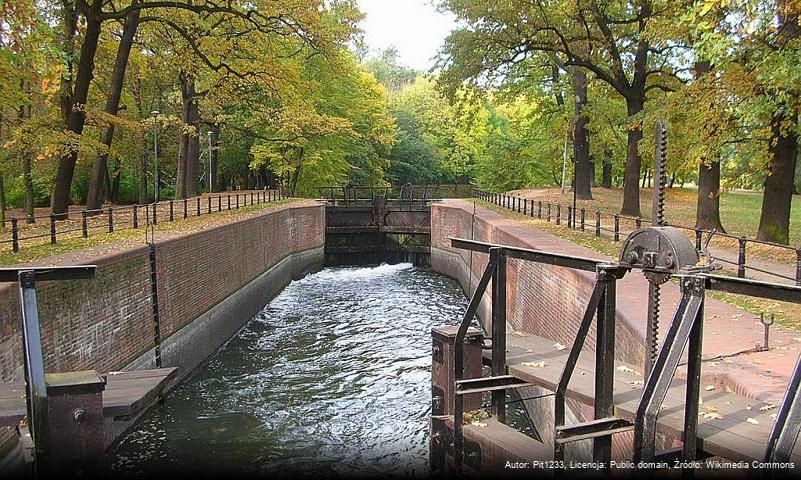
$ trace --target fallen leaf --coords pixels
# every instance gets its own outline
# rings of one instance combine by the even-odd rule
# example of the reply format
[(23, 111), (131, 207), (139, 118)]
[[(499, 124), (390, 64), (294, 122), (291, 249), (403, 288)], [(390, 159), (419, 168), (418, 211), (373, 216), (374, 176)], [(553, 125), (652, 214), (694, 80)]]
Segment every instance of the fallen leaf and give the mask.
[(719, 362), (714, 361), (710, 361), (705, 363), (709, 366), (718, 366), (719, 364)]
[(749, 417), (746, 421), (751, 424), (756, 425), (760, 424), (759, 423), (759, 421), (753, 418)]
[(525, 367), (539, 368), (543, 368), (545, 366), (545, 362), (544, 361), (540, 361), (538, 362), (524, 362), (522, 365)]
[(559, 343), (555, 343), (553, 346), (557, 348), (559, 351), (563, 350), (567, 348), (566, 346)]
[(616, 370), (622, 372), (631, 374), (639, 376), (641, 376), (641, 374), (635, 370), (625, 365), (621, 365), (617, 367), (616, 366)]
[(635, 380), (630, 382), (631, 385), (636, 386), (644, 385), (644, 381), (640, 380)]
[(715, 390), (715, 386), (713, 385), (708, 385), (704, 387), (705, 391), (710, 391)]
[(483, 428), (488, 426), (488, 424), (486, 423), (475, 421), (470, 423), (472, 424), (472, 425)]
[(109, 374), (107, 375), (113, 375), (111, 376), (118, 375), (119, 375), (123, 373), (122, 371), (111, 371), (107, 373)]
[(723, 419), (722, 415), (716, 412), (704, 412), (700, 415), (704, 418), (709, 419)]
[(513, 336), (524, 337), (526, 336), (523, 332), (517, 331), (516, 331), (512, 333)]
[(759, 408), (760, 411), (768, 411), (777, 407), (773, 404), (767, 404)]
[(705, 405), (706, 410), (710, 411), (711, 412), (716, 412), (718, 411), (717, 407), (714, 406), (710, 404), (706, 404), (708, 405)]

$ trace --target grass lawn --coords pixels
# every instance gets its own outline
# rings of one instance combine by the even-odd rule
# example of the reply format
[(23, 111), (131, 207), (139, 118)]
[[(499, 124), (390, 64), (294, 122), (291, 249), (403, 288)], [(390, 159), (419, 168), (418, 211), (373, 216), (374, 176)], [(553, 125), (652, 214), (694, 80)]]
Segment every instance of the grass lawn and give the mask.
[[(762, 202), (761, 193), (739, 192), (724, 192), (721, 197), (721, 221), (728, 234), (755, 238), (758, 228)], [(667, 189), (666, 218), (669, 223), (692, 228), (695, 224), (697, 189)], [(591, 211), (599, 210), (613, 214), (621, 211), (623, 194), (622, 189), (609, 189), (595, 188), (592, 192), (594, 200), (588, 201), (578, 201), (579, 208), (583, 207)], [(542, 189), (520, 190), (509, 192), (537, 200), (548, 201), (554, 204), (572, 205), (572, 192), (567, 191), (562, 195), (559, 188), (544, 188)], [(801, 196), (796, 195), (793, 199), (790, 222), (790, 245), (801, 246)], [(643, 218), (651, 219), (652, 189), (641, 189), (641, 213)]]

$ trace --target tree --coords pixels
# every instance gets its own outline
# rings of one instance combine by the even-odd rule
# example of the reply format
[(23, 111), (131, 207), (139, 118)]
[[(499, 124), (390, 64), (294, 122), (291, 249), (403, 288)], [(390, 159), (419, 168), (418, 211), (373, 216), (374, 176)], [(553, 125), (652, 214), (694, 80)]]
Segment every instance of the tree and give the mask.
[(798, 119), (801, 76), (797, 67), (801, 58), (801, 28), (799, 24), (799, 4), (791, 1), (761, 2), (746, 0), (731, 2), (709, 0), (699, 4), (696, 10), (692, 11), (699, 39), (695, 45), (702, 58), (716, 65), (725, 84), (738, 120), (738, 132), (733, 140), (737, 155), (748, 160), (758, 176), (764, 178), (763, 202), (757, 239), (787, 244), (789, 240), (789, 219), (793, 189), (792, 180), (797, 159), (799, 127)]
[(443, 63), (447, 70), (456, 73), (456, 78), (473, 78), (487, 71), (503, 71), (541, 53), (553, 55), (566, 67), (577, 67), (592, 73), (595, 77), (608, 84), (625, 100), (628, 118), (627, 149), (622, 213), (639, 217), (639, 176), (641, 164), (639, 145), (642, 135), (641, 113), (645, 105), (647, 93), (654, 89), (671, 89), (665, 79), (671, 74), (661, 59), (673, 46), (667, 45), (652, 45), (647, 32), (649, 22), (657, 15), (671, 15), (666, 2), (654, 2), (650, 0), (599, 2), (593, 0), (555, 3), (512, 1), (500, 5), (470, 0), (443, 0), (441, 4), (456, 14), (466, 25), (448, 38), (443, 53)]

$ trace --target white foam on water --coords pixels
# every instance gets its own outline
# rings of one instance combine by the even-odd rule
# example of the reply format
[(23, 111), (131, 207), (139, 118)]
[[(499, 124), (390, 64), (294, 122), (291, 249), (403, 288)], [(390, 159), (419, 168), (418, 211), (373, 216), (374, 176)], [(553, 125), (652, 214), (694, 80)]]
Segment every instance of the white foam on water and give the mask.
[(297, 282), (301, 283), (314, 283), (330, 281), (360, 281), (378, 279), (376, 278), (394, 275), (399, 272), (413, 268), (413, 264), (409, 263), (402, 263), (398, 264), (384, 264), (374, 267), (356, 267), (334, 268), (327, 268), (319, 272), (309, 275)]

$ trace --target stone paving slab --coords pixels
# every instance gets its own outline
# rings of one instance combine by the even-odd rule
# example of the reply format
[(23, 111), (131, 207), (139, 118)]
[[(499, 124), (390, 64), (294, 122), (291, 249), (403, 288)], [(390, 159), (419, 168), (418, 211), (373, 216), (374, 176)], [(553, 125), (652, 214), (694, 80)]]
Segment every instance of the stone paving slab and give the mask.
[[(703, 367), (704, 382), (761, 401), (777, 403), (781, 401), (801, 349), (801, 333), (776, 325), (771, 328), (771, 351), (742, 353), (763, 342), (764, 328), (754, 314), (732, 305), (708, 297), (705, 303), (703, 352), (705, 359), (724, 357), (718, 360), (705, 361)], [(515, 239), (514, 246), (597, 259), (616, 260), (554, 235), (523, 224), (479, 206), (476, 210), (476, 216), (500, 228)], [(628, 274), (618, 284), (618, 318), (630, 325), (640, 334), (644, 343), (647, 313), (648, 285), (641, 273), (635, 271)], [(666, 330), (679, 299), (679, 289), (677, 284), (670, 282), (662, 286), (662, 333)], [(444, 205), (473, 212), (473, 202), (462, 200), (444, 200)]]

